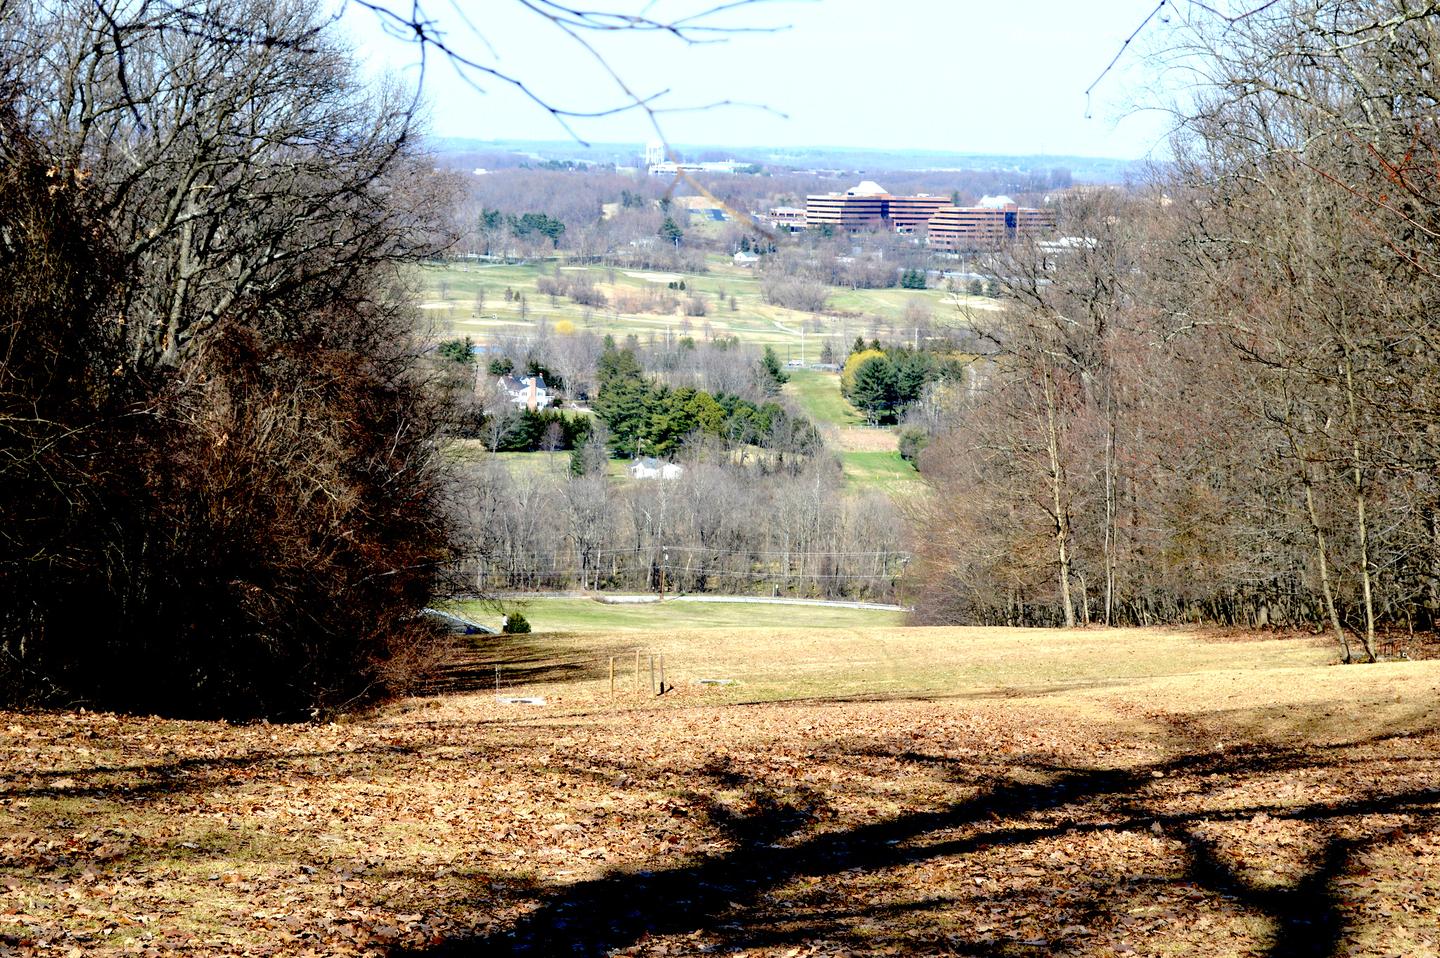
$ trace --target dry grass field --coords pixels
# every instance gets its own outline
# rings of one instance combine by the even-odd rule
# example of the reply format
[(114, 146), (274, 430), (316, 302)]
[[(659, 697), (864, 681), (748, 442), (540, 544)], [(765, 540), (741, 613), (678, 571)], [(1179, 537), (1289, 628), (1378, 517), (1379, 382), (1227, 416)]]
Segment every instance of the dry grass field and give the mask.
[[(507, 955), (1111, 955), (1420, 956), (1440, 954), (1440, 743), (1436, 713), (1440, 661), (1339, 667), (1314, 639), (1222, 636), (1171, 631), (1033, 631), (875, 628), (590, 632), (460, 644), (429, 692), (340, 724), (244, 727), (76, 712), (0, 715), (0, 954)], [(635, 651), (648, 688), (650, 652), (663, 653), (674, 690), (660, 697), (633, 689)], [(545, 696), (546, 705), (502, 705), (492, 691), (497, 663), (505, 694)], [(610, 692), (610, 657), (618, 659), (617, 694)]]

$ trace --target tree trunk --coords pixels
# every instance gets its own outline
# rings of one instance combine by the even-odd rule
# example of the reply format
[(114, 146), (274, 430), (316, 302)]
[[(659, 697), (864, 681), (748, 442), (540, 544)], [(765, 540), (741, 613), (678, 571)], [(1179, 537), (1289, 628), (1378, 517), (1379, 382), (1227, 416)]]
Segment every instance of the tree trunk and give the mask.
[(1352, 364), (1350, 359), (1347, 345), (1344, 368), (1351, 447), (1355, 503), (1356, 529), (1360, 551), (1364, 627), (1363, 642), (1368, 661), (1374, 663), (1377, 659), (1375, 640), (1375, 625), (1370, 552), (1366, 507), (1365, 479), (1360, 447), (1358, 415)]
[[(1112, 395), (1107, 395), (1106, 428), (1106, 441), (1104, 457), (1104, 495), (1105, 507), (1104, 552), (1105, 593), (1104, 602), (1104, 623), (1107, 627), (1112, 626), (1115, 577), (1115, 565), (1114, 552), (1116, 545), (1115, 514), (1115, 449), (1116, 443), (1114, 417), (1114, 401)], [(1087, 594), (1086, 599), (1086, 621), (1089, 619)]]
[(1432, 547), (1431, 574), (1429, 582), (1429, 613), (1431, 628), (1435, 629), (1440, 618), (1440, 509), (1432, 509), (1430, 519), (1430, 529), (1432, 540)]
[(1065, 626), (1072, 629), (1076, 624), (1075, 612), (1070, 587), (1071, 563), (1068, 544), (1070, 530), (1065, 485), (1065, 474), (1060, 460), (1059, 433), (1053, 387), (1049, 371), (1042, 374), (1046, 410), (1047, 442), (1050, 466), (1059, 583)]
[(1327, 559), (1327, 548), (1324, 533), (1319, 522), (1314, 496), (1313, 487), (1306, 468), (1302, 481), (1304, 488), (1307, 512), (1315, 542), (1317, 561), (1326, 613), (1342, 654), (1342, 661), (1348, 665), (1353, 659), (1348, 639), (1336, 610)]

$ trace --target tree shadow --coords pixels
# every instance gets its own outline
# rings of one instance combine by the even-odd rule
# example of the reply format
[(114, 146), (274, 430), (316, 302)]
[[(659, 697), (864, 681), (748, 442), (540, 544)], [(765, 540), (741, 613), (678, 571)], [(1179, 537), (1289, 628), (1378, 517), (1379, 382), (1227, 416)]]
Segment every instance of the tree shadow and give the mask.
[(387, 756), (413, 756), (423, 750), (418, 747), (378, 743), (360, 749), (295, 752), (259, 752), (236, 757), (187, 758), (139, 764), (95, 766), (75, 769), (55, 769), (0, 775), (0, 795), (8, 799), (39, 798), (113, 798), (131, 801), (212, 789), (225, 784), (234, 776), (244, 774), (234, 783), (248, 782), (259, 774), (296, 775), (294, 766), (313, 761), (327, 762), (326, 776), (333, 775), (337, 765), (348, 760), (370, 761)]
[(532, 685), (557, 685), (602, 680), (608, 677), (610, 656), (620, 658), (621, 673), (626, 681), (630, 681), (634, 646), (618, 643), (598, 647), (590, 646), (583, 652), (558, 652), (551, 638), (529, 635), (455, 636), (441, 663), (432, 670), (422, 695), (431, 697), (493, 691), (499, 686), (501, 691)]
[[(393, 958), (429, 956), (538, 955), (604, 956), (660, 936), (704, 933), (720, 938), (728, 948), (748, 948), (849, 935), (838, 923), (867, 909), (776, 911), (768, 896), (798, 879), (863, 875), (998, 848), (1017, 848), (1068, 834), (1157, 831), (1178, 837), (1184, 848), (1182, 874), (1155, 879), (1170, 888), (1195, 887), (1210, 896), (1233, 901), (1266, 919), (1275, 933), (1267, 958), (1319, 958), (1336, 955), (1346, 928), (1336, 881), (1372, 839), (1331, 837), (1312, 858), (1302, 879), (1286, 888), (1256, 886), (1225, 863), (1212, 843), (1194, 831), (1202, 823), (1244, 820), (1260, 814), (1309, 822), (1354, 821), (1365, 815), (1410, 815), (1431, 827), (1440, 812), (1440, 788), (1298, 806), (1262, 805), (1167, 813), (1147, 795), (1154, 783), (1184, 774), (1211, 780), (1221, 776), (1247, 776), (1315, 765), (1315, 755), (1283, 750), (1269, 753), (1190, 754), (1171, 761), (1124, 769), (1054, 767), (1045, 783), (996, 780), (972, 797), (937, 810), (905, 813), (867, 825), (815, 834), (807, 827), (815, 820), (804, 803), (760, 791), (742, 814), (711, 805), (710, 821), (732, 845), (730, 852), (664, 869), (618, 871), (543, 895), (535, 909), (503, 929), (425, 949), (392, 951)], [(904, 938), (886, 943), (892, 954), (1040, 955), (1066, 951), (1057, 942), (1028, 942), (1001, 938), (926, 941)], [(1126, 876), (1091, 889), (1082, 907), (1104, 916), (1140, 885)], [(938, 907), (933, 900), (869, 909), (878, 915)], [(943, 758), (896, 751), (895, 759), (943, 766)], [(737, 772), (723, 763), (711, 771), (733, 788)], [(1067, 809), (1078, 813), (1051, 824), (1043, 817)], [(1092, 821), (1080, 820), (1086, 807), (1106, 810)]]

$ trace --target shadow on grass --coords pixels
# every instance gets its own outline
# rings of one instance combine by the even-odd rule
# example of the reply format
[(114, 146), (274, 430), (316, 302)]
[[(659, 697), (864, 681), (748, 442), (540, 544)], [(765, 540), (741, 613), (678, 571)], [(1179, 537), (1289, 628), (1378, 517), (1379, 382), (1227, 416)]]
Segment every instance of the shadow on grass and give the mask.
[(567, 652), (563, 649), (563, 634), (502, 635), (455, 638), (441, 665), (432, 672), (424, 693), (431, 696), (494, 691), (498, 680), (502, 691), (520, 686), (562, 684), (608, 679), (610, 655), (621, 658), (622, 673), (628, 680), (633, 663), (626, 657), (633, 655), (635, 645), (620, 643), (602, 646), (588, 643), (584, 651)]
[[(1275, 819), (1352, 825), (1368, 816), (1406, 815), (1428, 830), (1440, 815), (1440, 789), (1426, 789), (1326, 804), (1217, 807), (1191, 813), (1166, 812), (1150, 791), (1156, 782), (1186, 776), (1200, 783), (1315, 766), (1315, 753), (1281, 751), (1243, 754), (1201, 754), (1132, 769), (1055, 768), (1043, 785), (996, 778), (971, 798), (934, 811), (913, 812), (846, 830), (813, 833), (806, 828), (815, 820), (804, 802), (758, 793), (743, 814), (711, 807), (711, 821), (734, 846), (728, 853), (662, 870), (619, 872), (543, 894), (537, 907), (513, 924), (476, 938), (449, 941), (430, 949), (394, 951), (391, 958), (521, 955), (604, 956), (642, 944), (654, 936), (705, 935), (732, 949), (844, 940), (861, 949), (883, 946), (886, 954), (1037, 955), (1071, 951), (1064, 941), (906, 934), (884, 941), (856, 938), (843, 919), (954, 908), (956, 901), (928, 899), (867, 909), (796, 908), (778, 904), (773, 894), (800, 878), (831, 878), (853, 885), (867, 875), (996, 848), (1017, 849), (1063, 835), (1152, 831), (1179, 840), (1181, 875), (1090, 877), (1071, 883), (1085, 899), (1079, 907), (1102, 925), (1122, 912), (1128, 897), (1148, 884), (1162, 883), (1168, 892), (1222, 899), (1264, 919), (1273, 931), (1267, 958), (1326, 958), (1337, 954), (1346, 929), (1337, 883), (1359, 852), (1393, 837), (1393, 824), (1367, 837), (1330, 837), (1312, 857), (1301, 880), (1287, 887), (1260, 886), (1238, 873), (1196, 829), (1203, 823), (1247, 820), (1263, 812)], [(730, 787), (737, 783), (735, 770), (727, 766), (706, 771)], [(895, 760), (932, 765), (931, 757), (912, 752), (894, 754)], [(989, 906), (1004, 908), (1019, 891), (992, 898)], [(1053, 825), (1043, 815), (1074, 810)]]

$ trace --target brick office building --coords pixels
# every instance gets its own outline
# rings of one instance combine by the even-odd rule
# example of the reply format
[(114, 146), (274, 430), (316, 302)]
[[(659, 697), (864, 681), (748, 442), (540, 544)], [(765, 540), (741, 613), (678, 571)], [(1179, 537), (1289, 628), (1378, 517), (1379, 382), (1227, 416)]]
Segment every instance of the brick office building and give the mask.
[(1021, 207), (1008, 197), (986, 197), (973, 207), (942, 206), (928, 222), (928, 245), (937, 250), (949, 252), (966, 249), (994, 247), (1021, 237), (1043, 234), (1055, 230), (1054, 213), (1049, 210)]
[(1046, 210), (1020, 207), (1007, 197), (986, 197), (975, 207), (955, 207), (942, 197), (924, 194), (913, 196), (894, 196), (872, 181), (866, 181), (843, 193), (814, 194), (807, 197), (804, 225), (810, 229), (829, 227), (850, 232), (873, 229), (890, 229), (900, 232), (910, 232), (919, 227), (928, 228), (930, 246), (943, 251), (994, 246), (1017, 237), (1054, 229), (1054, 215)]

